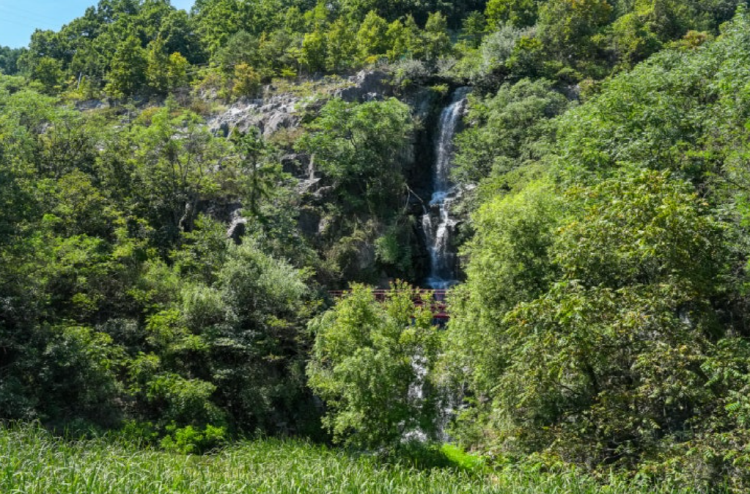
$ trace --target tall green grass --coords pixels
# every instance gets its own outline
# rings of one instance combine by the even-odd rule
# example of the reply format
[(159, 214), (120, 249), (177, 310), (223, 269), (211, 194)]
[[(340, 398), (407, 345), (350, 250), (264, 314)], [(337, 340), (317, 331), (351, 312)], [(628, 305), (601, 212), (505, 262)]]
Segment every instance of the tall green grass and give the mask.
[(309, 493), (332, 494), (416, 493), (475, 494), (495, 493), (586, 494), (600, 492), (619, 494), (637, 492), (625, 485), (602, 488), (591, 482), (571, 476), (537, 478), (521, 474), (496, 475), (489, 473), (477, 474), (455, 469), (417, 469), (406, 466), (381, 464), (374, 457), (353, 457), (342, 452), (300, 442), (269, 440), (237, 444), (213, 455), (203, 456), (188, 456), (141, 448), (113, 440), (104, 439), (74, 442), (58, 439), (32, 426), (0, 429), (0, 494), (103, 494), (107, 493), (148, 494), (237, 494), (242, 493), (265, 494)]

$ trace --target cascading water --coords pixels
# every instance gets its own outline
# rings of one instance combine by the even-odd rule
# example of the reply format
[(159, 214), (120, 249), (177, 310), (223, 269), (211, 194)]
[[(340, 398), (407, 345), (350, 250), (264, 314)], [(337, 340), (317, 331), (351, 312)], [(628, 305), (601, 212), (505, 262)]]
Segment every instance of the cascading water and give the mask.
[[(426, 283), (428, 287), (437, 290), (447, 289), (456, 283), (456, 257), (451, 245), (451, 238), (457, 221), (451, 217), (450, 206), (455, 197), (455, 190), (450, 181), (450, 172), (455, 148), (453, 143), (455, 135), (459, 128), (466, 106), (466, 97), (471, 89), (462, 87), (454, 93), (451, 103), (441, 112), (435, 148), (436, 159), (433, 171), (433, 196), (422, 218), (422, 223), (430, 256), (430, 273)], [(425, 398), (425, 378), (427, 374), (427, 361), (416, 355), (412, 363), (416, 378), (409, 391), (409, 398), (418, 404)], [(440, 409), (436, 425), (439, 440), (448, 441), (445, 428), (453, 413), (457, 400), (448, 393), (440, 399)], [(427, 441), (427, 436), (422, 430), (413, 430), (404, 435), (403, 441)]]
[(471, 88), (460, 88), (454, 93), (451, 103), (441, 113), (435, 150), (436, 158), (433, 174), (433, 183), (434, 191), (428, 208), (422, 218), (422, 224), (430, 257), (430, 273), (425, 285), (433, 289), (447, 289), (456, 283), (456, 256), (451, 245), (451, 237), (457, 222), (451, 217), (450, 208), (455, 190), (450, 181), (450, 171), (455, 150), (454, 139), (466, 107), (466, 98)]

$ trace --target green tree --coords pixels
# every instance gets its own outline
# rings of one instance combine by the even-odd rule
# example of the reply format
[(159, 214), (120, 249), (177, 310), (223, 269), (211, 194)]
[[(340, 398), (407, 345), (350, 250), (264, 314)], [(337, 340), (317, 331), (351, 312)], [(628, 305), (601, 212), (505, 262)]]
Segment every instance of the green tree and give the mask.
[[(544, 296), (515, 308), (506, 318), (507, 343), (501, 354), (507, 363), (499, 384), (501, 409), (508, 411), (528, 410), (511, 420), (552, 447), (551, 438), (562, 439), (576, 456), (599, 462), (614, 454), (627, 461), (652, 449), (658, 430), (668, 434), (683, 428), (689, 416), (680, 410), (698, 410), (714, 399), (705, 387), (708, 378), (699, 368), (710, 350), (708, 340), (715, 332), (715, 315), (707, 300), (721, 288), (719, 274), (726, 257), (719, 220), (686, 183), (670, 180), (668, 173), (645, 172), (604, 182), (579, 196), (583, 204), (582, 215), (561, 228), (553, 250), (553, 257), (562, 270), (561, 280)], [(565, 424), (589, 424), (576, 430)]]
[(6, 75), (15, 75), (19, 72), (18, 61), (23, 53), (24, 49), (13, 49), (4, 46), (0, 46), (0, 73)]
[(635, 13), (631, 13), (617, 19), (612, 26), (612, 45), (618, 56), (626, 66), (631, 66), (643, 60), (661, 48), (662, 44), (656, 35), (650, 30), (648, 25)]
[(261, 79), (259, 74), (251, 67), (243, 62), (234, 67), (232, 94), (236, 97), (239, 98), (243, 97), (250, 98), (257, 96), (261, 86)]
[(358, 284), (331, 310), (310, 323), (315, 339), (312, 359), (307, 371), (312, 389), (324, 400), (329, 408), (323, 422), (334, 435), (335, 441), (366, 448), (397, 447), (407, 435), (420, 432), (428, 434), (434, 432), (438, 397), (428, 389), (440, 339), (436, 328), (431, 325), (432, 315), (428, 307), (415, 307), (414, 299), (420, 295), (404, 284), (396, 284), (393, 291), (384, 303), (378, 302), (370, 289)]
[(326, 66), (327, 52), (327, 44), (325, 35), (317, 30), (313, 32), (305, 34), (301, 48), (300, 59), (300, 63), (307, 68), (308, 72), (312, 73), (324, 71)]
[(179, 53), (172, 53), (169, 58), (167, 69), (167, 79), (168, 87), (170, 91), (187, 86), (189, 81), (188, 76), (188, 70), (190, 66), (188, 60)]
[(113, 56), (110, 70), (107, 75), (107, 85), (105, 89), (112, 97), (119, 99), (125, 98), (136, 94), (143, 89), (146, 81), (146, 73), (148, 64), (145, 52), (142, 47), (139, 39), (131, 35), (120, 44)]
[(335, 98), (323, 108), (319, 117), (308, 127), (310, 132), (299, 141), (298, 148), (311, 154), (316, 163), (333, 179), (342, 204), (350, 210), (377, 214), (392, 211), (399, 200), (404, 184), (399, 155), (408, 144), (413, 126), (408, 107), (393, 98), (382, 102), (370, 102), (362, 104), (348, 103)]
[(196, 30), (207, 52), (212, 56), (219, 52), (225, 46), (233, 34), (250, 28), (247, 9), (250, 5), (236, 0), (197, 0), (193, 8), (192, 12)]
[(370, 11), (365, 18), (361, 25), (356, 37), (356, 43), (358, 47), (360, 57), (366, 63), (370, 63), (387, 54), (389, 47), (388, 25), (384, 19), (376, 14), (374, 11)]
[(389, 48), (387, 52), (389, 60), (393, 62), (407, 55), (409, 50), (409, 34), (405, 26), (401, 21), (397, 19), (390, 24), (388, 26), (386, 34), (389, 44)]
[(281, 178), (281, 167), (275, 159), (276, 151), (273, 146), (267, 143), (260, 131), (257, 127), (252, 127), (245, 133), (235, 132), (232, 137), (235, 146), (240, 153), (242, 175), (245, 179), (245, 191), (248, 198), (247, 210), (256, 217), (260, 217), (260, 202), (270, 197)]
[(436, 13), (430, 14), (424, 29), (423, 39), (424, 45), (424, 55), (427, 60), (434, 61), (450, 53), (452, 45), (447, 30), (447, 18), (437, 11)]
[(499, 27), (504, 24), (508, 23), (516, 27), (525, 27), (534, 25), (538, 17), (539, 4), (542, 3), (538, 0), (488, 0), (485, 12), (489, 25), (495, 27)]
[(579, 65), (594, 57), (598, 48), (597, 41), (594, 37), (605, 26), (611, 21), (612, 11), (612, 6), (604, 0), (551, 0), (541, 8), (539, 23), (540, 36), (546, 47), (560, 63), (566, 64), (572, 61)]
[(475, 184), (491, 178), (500, 178), (512, 170), (541, 159), (553, 146), (556, 129), (552, 119), (561, 114), (568, 108), (568, 100), (553, 89), (552, 83), (544, 80), (532, 81), (525, 79), (514, 85), (504, 84), (494, 96), (483, 98), (472, 96), (470, 100), (468, 119), (475, 124), (457, 137), (458, 150), (452, 175), (458, 183)]
[(307, 273), (296, 270), (287, 263), (265, 254), (251, 238), (245, 238), (242, 245), (228, 245), (224, 264), (216, 274), (216, 281), (211, 285), (186, 285), (181, 289), (178, 324), (185, 328), (184, 336), (174, 341), (172, 350), (188, 357), (196, 341), (204, 350), (193, 359), (174, 359), (175, 364), (185, 363), (172, 369), (184, 376), (198, 375), (213, 386), (213, 403), (226, 413), (241, 430), (251, 431), (288, 432), (290, 427), (302, 427), (318, 418), (309, 393), (304, 387), (304, 349), (309, 343), (303, 331), (311, 307)]
[(192, 34), (195, 32), (195, 19), (190, 17), (188, 13), (182, 10), (172, 10), (160, 23), (157, 37), (164, 40), (165, 48), (168, 53), (178, 53), (185, 57), (190, 64), (199, 64), (207, 61), (207, 57), (205, 53), (204, 46), (200, 43), (200, 39)]
[(43, 57), (35, 64), (31, 75), (33, 79), (41, 83), (46, 94), (55, 94), (61, 91), (64, 78), (64, 74), (62, 62), (56, 59), (49, 57)]
[[(327, 71), (332, 72), (344, 71), (353, 67), (358, 62), (357, 58), (357, 41), (349, 22), (342, 17), (333, 22), (330, 26), (326, 36), (326, 60), (325, 67)], [(303, 54), (306, 46), (303, 42)]]
[[(470, 381), (474, 392), (481, 396), (489, 396), (505, 370), (506, 358), (500, 351), (506, 338), (502, 319), (519, 303), (541, 297), (550, 287), (558, 272), (551, 253), (556, 231), (564, 217), (567, 206), (549, 183), (537, 182), (505, 196), (496, 196), (482, 206), (473, 216), (476, 233), (463, 252), (470, 260), (467, 266), (467, 283), (457, 288), (450, 303), (451, 317), (443, 362), (457, 382)], [(466, 434), (474, 428), (467, 424), (459, 429), (459, 434)]]
[(625, 463), (651, 451), (660, 433), (680, 430), (691, 415), (687, 410), (700, 410), (714, 400), (699, 365), (711, 355), (709, 340), (715, 333), (715, 314), (708, 301), (721, 287), (719, 273), (728, 257), (722, 242), (722, 224), (689, 184), (671, 179), (669, 173), (643, 172), (604, 181), (593, 188), (573, 190), (574, 217), (561, 216), (555, 203), (561, 199), (532, 190), (499, 204), (524, 208), (509, 215), (507, 210), (489, 209), (482, 212), (479, 235), (473, 246), (468, 285), (456, 307), (451, 324), (451, 351), (459, 374), (469, 368), (477, 390), (495, 399), (488, 424), (508, 424), (493, 433), (506, 446), (518, 441), (522, 449), (548, 449), (579, 462), (601, 462), (615, 454)]
[(245, 64), (251, 67), (259, 67), (263, 62), (260, 58), (260, 40), (255, 36), (245, 31), (239, 31), (230, 37), (226, 45), (217, 55), (217, 59), (222, 70), (227, 74), (231, 74), (239, 64)]
[(464, 41), (472, 48), (478, 48), (487, 30), (487, 21), (484, 15), (479, 12), (473, 12), (464, 19), (461, 35)]
[(157, 111), (152, 117), (149, 126), (134, 126), (128, 137), (132, 154), (125, 159), (131, 160), (133, 180), (138, 184), (133, 192), (135, 205), (141, 217), (150, 219), (151, 224), (157, 227), (160, 247), (167, 248), (179, 238), (180, 232), (192, 230), (199, 201), (213, 197), (217, 192), (224, 175), (230, 175), (234, 171), (228, 162), (221, 170), (210, 172), (221, 160), (221, 156), (227, 152), (225, 140), (213, 138), (197, 116), (187, 111), (178, 111), (174, 102), (170, 99), (165, 107)]
[(149, 88), (153, 91), (159, 94), (165, 94), (170, 90), (169, 71), (169, 64), (170, 60), (165, 48), (165, 43), (160, 37), (148, 44), (146, 51), (146, 78)]

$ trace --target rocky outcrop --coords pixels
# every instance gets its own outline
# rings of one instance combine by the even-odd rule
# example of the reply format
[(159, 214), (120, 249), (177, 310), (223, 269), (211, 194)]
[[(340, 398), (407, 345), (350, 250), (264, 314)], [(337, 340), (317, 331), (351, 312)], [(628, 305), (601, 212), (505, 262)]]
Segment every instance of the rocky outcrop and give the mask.
[[(381, 100), (394, 95), (390, 76), (386, 72), (375, 70), (365, 70), (351, 77), (344, 83), (340, 83), (316, 93), (316, 98), (289, 94), (278, 94), (265, 98), (250, 100), (240, 100), (224, 111), (209, 119), (208, 126), (215, 134), (226, 136), (234, 129), (245, 132), (252, 126), (259, 128), (266, 138), (283, 129), (290, 129), (299, 126), (304, 112), (324, 104), (326, 95), (332, 98), (337, 97), (349, 102), (361, 102)], [(320, 98), (321, 93), (324, 97)]]
[(388, 97), (393, 96), (393, 88), (390, 83), (391, 77), (386, 73), (382, 71), (362, 71), (348, 80), (353, 84), (349, 87), (336, 90), (333, 95), (349, 102), (364, 102), (381, 100)]
[(280, 130), (286, 128), (293, 128), (298, 126), (300, 122), (300, 99), (289, 95), (279, 95), (271, 98), (267, 101), (259, 100), (248, 101), (242, 100), (234, 104), (227, 110), (208, 120), (209, 129), (217, 135), (228, 136), (234, 129), (245, 132), (251, 127), (258, 127), (265, 137), (269, 137)]

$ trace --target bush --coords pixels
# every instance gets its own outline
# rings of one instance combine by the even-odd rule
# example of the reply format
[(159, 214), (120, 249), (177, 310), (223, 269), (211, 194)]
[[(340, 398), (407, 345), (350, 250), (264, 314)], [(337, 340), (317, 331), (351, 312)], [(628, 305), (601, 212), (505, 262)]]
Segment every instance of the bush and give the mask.
[(257, 96), (261, 86), (261, 80), (260, 76), (253, 68), (246, 64), (242, 63), (236, 66), (234, 70), (233, 84), (232, 93), (234, 97), (239, 98), (245, 97), (249, 98)]
[(421, 85), (427, 81), (431, 74), (425, 63), (419, 60), (409, 59), (405, 59), (393, 65), (391, 70), (393, 74), (393, 81), (394, 85), (403, 90), (413, 86)]
[(226, 443), (227, 433), (225, 427), (215, 427), (208, 424), (202, 431), (189, 426), (180, 429), (173, 425), (167, 428), (169, 434), (160, 441), (160, 445), (164, 450), (185, 454), (203, 454), (217, 449)]

